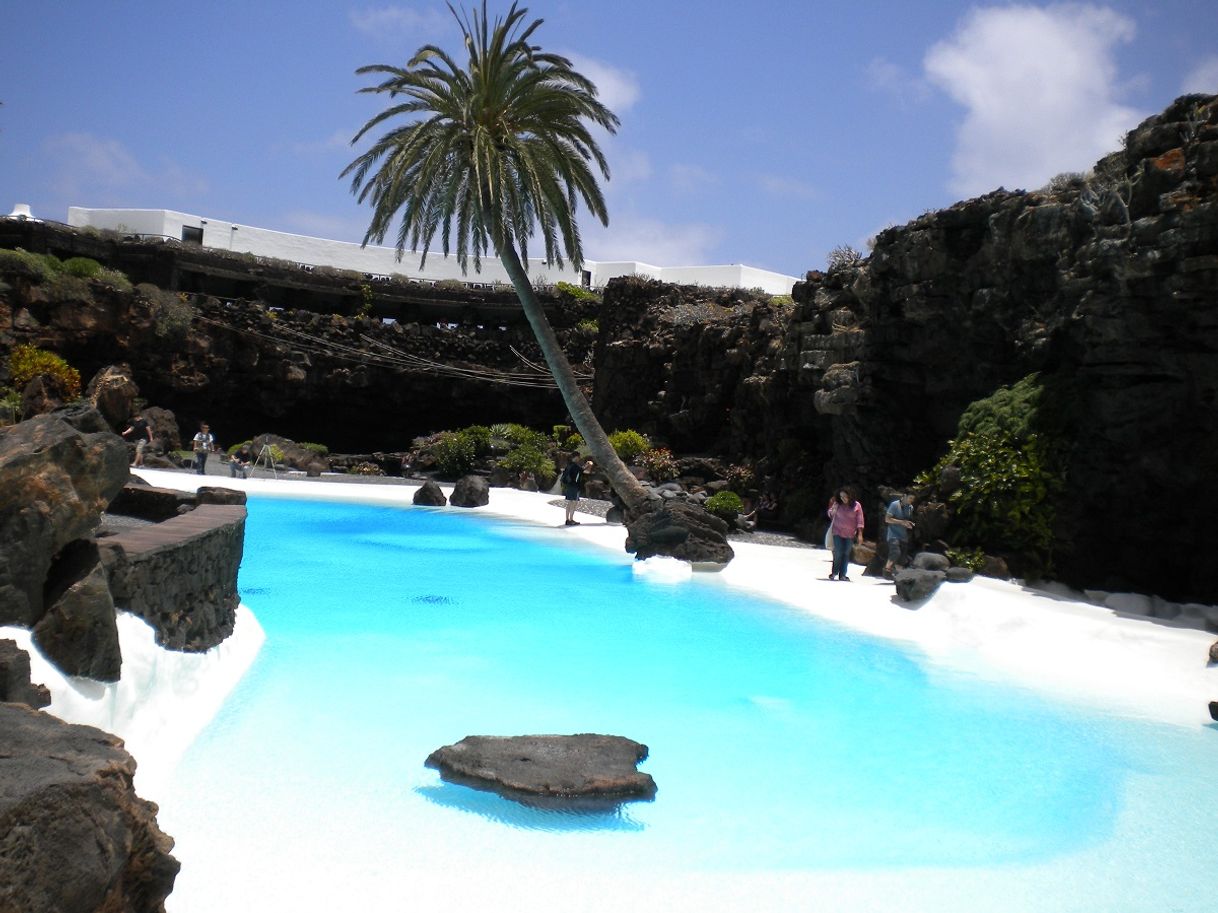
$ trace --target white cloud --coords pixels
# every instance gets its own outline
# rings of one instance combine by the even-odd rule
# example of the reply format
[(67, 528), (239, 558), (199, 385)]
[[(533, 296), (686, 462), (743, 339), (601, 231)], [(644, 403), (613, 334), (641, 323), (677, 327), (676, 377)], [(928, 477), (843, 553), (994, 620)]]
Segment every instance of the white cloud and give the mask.
[(596, 224), (584, 228), (584, 250), (587, 257), (594, 260), (636, 260), (659, 266), (697, 265), (709, 262), (711, 251), (724, 239), (725, 233), (723, 227), (700, 223), (668, 223), (641, 215), (627, 215), (623, 217), (613, 217), (608, 228)]
[(637, 77), (632, 72), (618, 68), (578, 53), (563, 53), (572, 63), (575, 70), (593, 82), (597, 86), (599, 100), (615, 114), (620, 116), (634, 106), (640, 97), (641, 91)]
[(1218, 55), (1212, 55), (1205, 58), (1188, 73), (1182, 84), (1181, 89), (1181, 94), (1192, 94), (1196, 93), (1213, 94), (1218, 93)]
[(882, 57), (875, 57), (867, 65), (865, 71), (866, 79), (872, 88), (895, 98), (900, 104), (908, 106), (925, 100), (930, 92), (925, 79), (908, 72), (900, 66)]
[(770, 195), (787, 199), (794, 198), (802, 200), (812, 200), (818, 197), (819, 193), (815, 187), (808, 183), (799, 179), (784, 176), (768, 174), (762, 174), (757, 177), (758, 184), (763, 191)]
[(685, 194), (695, 195), (718, 185), (720, 181), (717, 175), (698, 165), (677, 163), (669, 167), (669, 179), (672, 187), (675, 191)]
[(208, 189), (207, 182), (201, 177), (189, 172), (174, 162), (166, 161), (157, 167), (150, 167), (143, 164), (118, 140), (82, 133), (66, 133), (49, 138), (44, 147), (55, 168), (57, 193), (78, 205), (78, 201), (90, 200), (94, 206), (107, 201), (118, 201), (127, 204), (154, 199), (189, 200), (204, 194)]
[(1119, 84), (1114, 57), (1115, 47), (1132, 40), (1136, 28), (1130, 19), (1104, 7), (1074, 4), (1043, 7), (1020, 5), (975, 9), (966, 16), (953, 36), (929, 49), (924, 61), (927, 77), (967, 109), (953, 150), (951, 190), (969, 196), (1002, 186), (1028, 188), (1042, 185), (1059, 172), (1084, 170), (1119, 144), (1120, 138), (1144, 116), (1116, 99)]
[(641, 150), (624, 148), (612, 141), (605, 141), (600, 144), (610, 165), (612, 185), (619, 185), (648, 180), (652, 174), (652, 167), (649, 156)]
[(403, 42), (414, 42), (407, 45), (410, 53), (423, 44), (433, 43), (457, 24), (449, 12), (433, 7), (420, 11), (403, 5), (352, 10), (349, 14), (350, 22), (356, 30), (385, 44), (399, 44)]
[(350, 146), (350, 140), (356, 134), (357, 130), (353, 128), (348, 130), (338, 129), (326, 136), (307, 140), (291, 141), (276, 145), (276, 151), (285, 152), (293, 156), (308, 157), (327, 154), (336, 150), (347, 150)]

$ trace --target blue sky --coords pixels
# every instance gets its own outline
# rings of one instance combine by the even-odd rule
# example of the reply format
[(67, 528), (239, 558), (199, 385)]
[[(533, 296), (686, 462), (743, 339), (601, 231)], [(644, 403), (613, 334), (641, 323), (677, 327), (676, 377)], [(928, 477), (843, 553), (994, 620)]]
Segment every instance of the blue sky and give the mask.
[[(1218, 0), (1155, 0), (1060, 4), (967, 2), (768, 0), (723, 5), (651, 0), (534, 0), (528, 11), (545, 20), (536, 41), (573, 59), (595, 82), (623, 124), (604, 144), (610, 160), (610, 227), (585, 226), (585, 255), (591, 259), (639, 259), (663, 266), (741, 262), (794, 275), (822, 266), (830, 249), (847, 243), (861, 250), (878, 230), (999, 186), (1035, 188), (1062, 171), (1082, 171), (1117, 146), (1124, 132), (1186, 91), (1218, 92)], [(357, 66), (403, 62), (425, 42), (457, 49), (457, 27), (443, 3), (291, 2), (27, 2), (0, 0), (0, 212), (25, 201), (39, 217), (65, 221), (68, 205), (172, 209), (285, 231), (360, 241), (368, 219), (337, 175), (356, 154), (348, 141), (378, 107), (378, 98), (358, 95)]]

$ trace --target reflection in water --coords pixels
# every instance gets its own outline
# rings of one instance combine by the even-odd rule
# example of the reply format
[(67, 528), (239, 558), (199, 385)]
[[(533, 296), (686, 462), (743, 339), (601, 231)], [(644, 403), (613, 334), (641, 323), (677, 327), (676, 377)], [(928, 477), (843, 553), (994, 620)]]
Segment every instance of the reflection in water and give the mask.
[(438, 805), (475, 814), (494, 822), (523, 830), (556, 832), (603, 831), (638, 832), (644, 830), (644, 825), (631, 817), (626, 806), (619, 804), (608, 807), (603, 803), (552, 805), (548, 803), (513, 801), (495, 793), (446, 782), (441, 784), (415, 787), (415, 793)]

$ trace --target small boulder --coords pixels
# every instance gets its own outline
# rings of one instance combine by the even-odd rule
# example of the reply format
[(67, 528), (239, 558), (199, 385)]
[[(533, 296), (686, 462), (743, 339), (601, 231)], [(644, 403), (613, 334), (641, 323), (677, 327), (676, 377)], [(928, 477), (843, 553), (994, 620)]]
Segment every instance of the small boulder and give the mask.
[(1218, 701), (1214, 701), (1209, 703), (1209, 710), (1211, 717), (1214, 721), (1218, 722)]
[(94, 376), (86, 388), (85, 398), (105, 419), (112, 429), (122, 432), (135, 410), (135, 401), (139, 394), (139, 389), (134, 381), (130, 366), (125, 364), (104, 366)]
[(457, 480), (449, 501), (452, 506), (472, 508), (487, 505), (489, 501), (489, 484), (485, 477), (474, 475), (466, 475)]
[(1218, 664), (1218, 641), (1216, 641), (1209, 647), (1209, 662)]
[(986, 555), (979, 571), (981, 576), (998, 579), (1009, 579), (1011, 575), (1010, 570), (1005, 560), (1001, 557)]
[(31, 682), (31, 671), (29, 654), (18, 647), (16, 642), (10, 639), (0, 639), (0, 703), (21, 703), (35, 709), (48, 706), (51, 702), (49, 691), (45, 686)]
[(197, 491), (197, 504), (233, 505), (244, 506), (247, 502), (247, 494), (243, 491), (222, 487), (202, 486)]
[(734, 552), (727, 540), (728, 524), (699, 506), (683, 500), (667, 500), (658, 499), (649, 501), (627, 521), (626, 551), (633, 552), (638, 560), (660, 555), (673, 557), (696, 564), (724, 566), (734, 557)]
[(96, 542), (79, 540), (65, 548), (52, 567), (47, 579), (46, 612), (32, 629), (33, 641), (47, 658), (66, 674), (108, 682), (119, 681), (122, 661), (114, 605), (105, 568), (100, 559)]
[(439, 485), (435, 482), (429, 480), (417, 489), (413, 497), (413, 504), (423, 506), (444, 507), (447, 503), (447, 499)]
[(426, 760), (426, 766), (438, 770), (443, 780), (495, 792), (518, 801), (553, 800), (600, 800), (615, 804), (622, 801), (653, 798), (657, 790), (651, 775), (637, 771), (637, 765), (648, 756), (648, 746), (620, 736), (593, 734), (539, 735), (509, 737), (469, 736), (457, 743), (436, 750)]
[(910, 565), (915, 569), (942, 572), (946, 573), (951, 566), (950, 561), (945, 556), (932, 552), (924, 552), (917, 553)]
[(946, 573), (942, 571), (909, 568), (897, 572), (894, 579), (898, 596), (904, 601), (917, 601), (930, 597), (946, 577)]
[(967, 568), (958, 566), (951, 566), (946, 572), (946, 581), (954, 583), (970, 582), (974, 577), (974, 572)]

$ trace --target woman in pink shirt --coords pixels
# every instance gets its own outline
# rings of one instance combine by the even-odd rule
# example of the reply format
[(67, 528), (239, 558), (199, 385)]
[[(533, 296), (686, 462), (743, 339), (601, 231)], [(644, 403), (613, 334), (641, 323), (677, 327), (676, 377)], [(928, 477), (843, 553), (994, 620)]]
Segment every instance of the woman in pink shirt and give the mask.
[(850, 582), (847, 573), (849, 560), (854, 542), (862, 543), (864, 516), (861, 506), (848, 489), (842, 488), (828, 509), (833, 537), (833, 561), (829, 579)]

